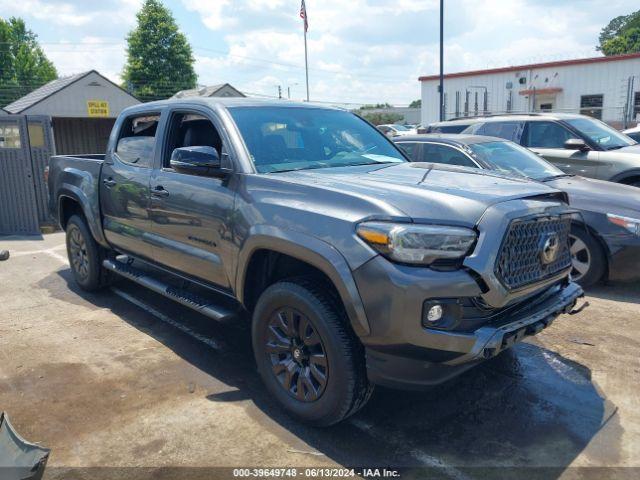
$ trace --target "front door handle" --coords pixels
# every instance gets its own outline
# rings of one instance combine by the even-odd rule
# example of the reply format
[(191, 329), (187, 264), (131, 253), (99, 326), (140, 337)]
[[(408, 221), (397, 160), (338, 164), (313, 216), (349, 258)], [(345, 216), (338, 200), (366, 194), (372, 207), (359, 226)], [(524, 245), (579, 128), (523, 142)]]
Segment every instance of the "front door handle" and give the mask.
[(167, 197), (169, 196), (169, 192), (162, 187), (164, 186), (158, 185), (151, 192), (152, 195), (156, 197)]
[(108, 179), (104, 179), (103, 182), (104, 185), (109, 188), (113, 187), (118, 183), (112, 179), (114, 178), (109, 177)]

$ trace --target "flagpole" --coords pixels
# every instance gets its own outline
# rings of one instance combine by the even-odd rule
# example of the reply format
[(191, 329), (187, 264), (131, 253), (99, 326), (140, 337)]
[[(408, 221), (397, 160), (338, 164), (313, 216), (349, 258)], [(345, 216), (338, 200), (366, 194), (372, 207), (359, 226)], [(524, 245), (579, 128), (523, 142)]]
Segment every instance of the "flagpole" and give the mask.
[[(306, 24), (307, 20), (303, 21), (304, 37), (305, 59), (306, 86), (306, 101), (308, 102), (310, 101), (309, 90), (309, 79), (308, 62), (307, 39), (307, 31)], [(306, 11), (305, 14), (306, 16)]]

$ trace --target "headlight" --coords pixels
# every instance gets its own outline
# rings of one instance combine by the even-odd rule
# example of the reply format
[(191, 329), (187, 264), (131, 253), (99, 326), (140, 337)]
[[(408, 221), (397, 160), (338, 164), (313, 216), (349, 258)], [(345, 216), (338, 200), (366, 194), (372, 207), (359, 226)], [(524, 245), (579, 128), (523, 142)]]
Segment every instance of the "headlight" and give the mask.
[(608, 219), (610, 222), (622, 227), (634, 234), (640, 236), (640, 219), (636, 219), (617, 215), (611, 214), (607, 214)]
[(357, 235), (377, 251), (390, 259), (402, 263), (428, 265), (437, 260), (452, 260), (459, 259), (468, 254), (477, 237), (475, 232), (469, 228), (445, 226), (388, 223), (382, 222), (367, 222), (357, 225)]

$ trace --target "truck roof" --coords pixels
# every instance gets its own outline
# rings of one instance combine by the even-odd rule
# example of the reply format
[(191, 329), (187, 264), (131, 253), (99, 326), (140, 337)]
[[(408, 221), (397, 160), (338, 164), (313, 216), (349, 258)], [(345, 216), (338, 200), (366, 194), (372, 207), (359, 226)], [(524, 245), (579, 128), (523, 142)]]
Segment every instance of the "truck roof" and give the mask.
[(190, 97), (186, 98), (181, 98), (162, 100), (146, 103), (127, 109), (128, 111), (143, 110), (147, 110), (151, 107), (160, 107), (168, 105), (204, 105), (212, 107), (221, 106), (224, 108), (243, 107), (284, 107), (307, 108), (320, 109), (343, 110), (337, 107), (304, 102), (297, 102), (288, 100), (272, 99), (232, 97)]

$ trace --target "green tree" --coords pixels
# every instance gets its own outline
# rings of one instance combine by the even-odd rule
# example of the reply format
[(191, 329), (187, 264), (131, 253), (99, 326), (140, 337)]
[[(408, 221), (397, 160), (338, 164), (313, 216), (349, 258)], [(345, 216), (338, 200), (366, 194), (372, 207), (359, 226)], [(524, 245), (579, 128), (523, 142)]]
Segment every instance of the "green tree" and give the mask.
[(4, 106), (23, 96), (57, 77), (57, 72), (53, 64), (46, 56), (37, 41), (37, 35), (27, 29), (24, 20), (13, 17), (8, 20), (0, 19), (0, 106)]
[(409, 105), (409, 108), (421, 108), (421, 99), (420, 99), (412, 101)]
[(606, 56), (640, 52), (640, 40), (637, 38), (640, 30), (640, 10), (629, 15), (623, 16), (619, 16), (610, 21), (608, 25), (603, 28), (599, 36), (599, 45), (597, 49), (603, 52)]
[(386, 108), (393, 108), (391, 107), (393, 106), (388, 103), (380, 103), (376, 104), (366, 104), (362, 106), (361, 106), (359, 110), (381, 109)]
[(403, 119), (403, 116), (398, 114), (392, 113), (365, 113), (361, 116), (371, 123), (375, 125), (392, 124), (397, 122)]
[(180, 32), (171, 12), (158, 0), (145, 0), (141, 9), (137, 15), (137, 27), (127, 36), (127, 60), (123, 71), (124, 87), (143, 101), (148, 101), (166, 98), (183, 89), (195, 88), (197, 79), (194, 69), (194, 57), (186, 36)]

